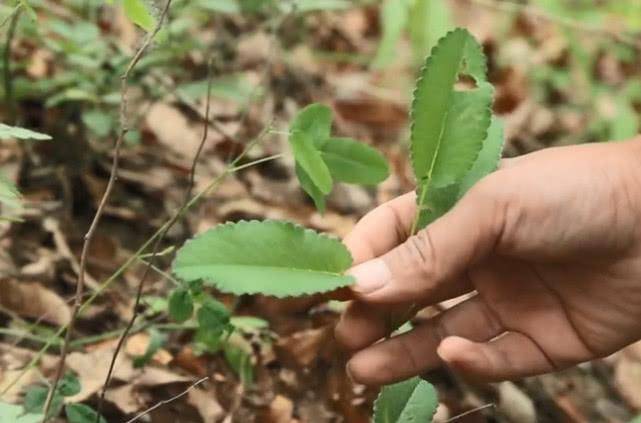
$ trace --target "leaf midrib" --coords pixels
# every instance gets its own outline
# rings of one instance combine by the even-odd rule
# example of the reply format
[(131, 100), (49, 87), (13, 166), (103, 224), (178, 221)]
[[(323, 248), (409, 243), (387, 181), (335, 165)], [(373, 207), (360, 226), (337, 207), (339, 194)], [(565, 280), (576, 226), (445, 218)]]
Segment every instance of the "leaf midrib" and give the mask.
[(177, 265), (175, 269), (197, 269), (202, 268), (223, 267), (228, 268), (232, 267), (251, 268), (257, 268), (269, 270), (276, 270), (281, 271), (285, 270), (294, 272), (309, 273), (314, 273), (322, 275), (341, 277), (349, 276), (342, 273), (331, 272), (327, 271), (281, 266), (237, 264), (199, 264), (197, 265)]

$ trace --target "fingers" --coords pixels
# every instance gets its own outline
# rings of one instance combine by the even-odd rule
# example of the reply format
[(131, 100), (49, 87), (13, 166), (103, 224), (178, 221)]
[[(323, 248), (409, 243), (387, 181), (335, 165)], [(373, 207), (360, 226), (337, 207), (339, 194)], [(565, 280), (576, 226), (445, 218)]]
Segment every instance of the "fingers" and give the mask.
[(359, 302), (351, 302), (342, 316), (335, 329), (335, 338), (344, 348), (350, 351), (356, 351), (366, 347), (376, 342), (386, 336), (394, 329), (393, 325), (402, 319), (409, 320), (415, 316), (409, 315), (408, 305), (395, 306), (375, 307), (365, 303)]
[(443, 339), (456, 335), (479, 341), (485, 341), (498, 335), (505, 330), (479, 297), (474, 297), (444, 312), (438, 316), (406, 333), (379, 343), (359, 352), (353, 356), (348, 365), (348, 369), (353, 379), (360, 383), (371, 385), (381, 385), (404, 379), (424, 372), (439, 365), (441, 360), (435, 351)]
[[(493, 179), (476, 186), (448, 213), (401, 244), (381, 256), (358, 265), (350, 270), (357, 282), (353, 289), (359, 299), (370, 303), (389, 304), (428, 302), (437, 298), (446, 297), (447, 285), (449, 281), (456, 280), (470, 266), (490, 252), (497, 242), (502, 230), (504, 219), (504, 209), (495, 198)], [(380, 232), (370, 228), (370, 248)], [(377, 247), (390, 246), (389, 242), (378, 241)], [(364, 231), (358, 236), (364, 236)]]
[(344, 242), (352, 254), (355, 264), (375, 258), (396, 246), (407, 239), (416, 209), (414, 192), (410, 192), (394, 199), (378, 207), (364, 216), (356, 225), (350, 234), (345, 237)]
[[(414, 317), (410, 309), (418, 310), (430, 304), (425, 303), (380, 305), (374, 305), (358, 301), (351, 303), (343, 314), (335, 329), (335, 337), (346, 349), (356, 351), (366, 347), (388, 335), (394, 328), (395, 324), (402, 323)], [(466, 277), (446, 284), (441, 297), (432, 297), (433, 303), (460, 296), (472, 290), (472, 282)]]
[(500, 381), (521, 378), (533, 375), (547, 373), (552, 371), (559, 370), (538, 345), (530, 338), (518, 332), (508, 332), (502, 336), (487, 343), (479, 343), (455, 336), (444, 339), (438, 349), (438, 355), (448, 366), (466, 378), (486, 382)]

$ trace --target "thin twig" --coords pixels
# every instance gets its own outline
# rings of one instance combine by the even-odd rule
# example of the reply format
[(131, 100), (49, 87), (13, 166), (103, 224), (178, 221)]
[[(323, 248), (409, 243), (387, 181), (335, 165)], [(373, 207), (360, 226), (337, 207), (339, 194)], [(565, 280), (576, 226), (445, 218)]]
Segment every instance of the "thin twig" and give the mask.
[(490, 403), (472, 409), (460, 414), (453, 417), (445, 421), (444, 423), (450, 423), (461, 419), (462, 418), (475, 413), (482, 411), (486, 409), (495, 407), (495, 403)]
[(526, 5), (504, 0), (468, 0), (470, 2), (489, 9), (510, 13), (524, 13), (535, 18), (545, 20), (571, 29), (596, 35), (610, 38), (620, 43), (625, 44), (638, 50), (641, 50), (641, 38), (600, 26), (590, 25), (570, 18), (548, 14), (542, 9), (536, 6), (527, 4)]
[[(207, 86), (207, 94), (205, 110), (205, 114), (203, 117), (203, 134), (197, 151), (193, 159), (190, 171), (188, 188), (186, 190), (183, 204), (186, 204), (191, 196), (195, 181), (195, 177), (197, 165), (207, 138), (210, 125), (211, 94), (213, 81), (213, 58), (210, 58), (208, 63)], [(151, 259), (155, 258), (155, 252)]]
[(13, 83), (10, 66), (11, 60), (11, 47), (22, 9), (23, 8), (16, 7), (9, 17), (10, 21), (4, 48), (3, 64), (4, 74), (4, 95), (8, 110), (8, 122), (10, 125), (15, 123), (16, 112), (13, 97)]
[(16, 14), (20, 11), (22, 7), (22, 3), (18, 3), (14, 8), (0, 23), (0, 28), (4, 27), (11, 19), (13, 19)]
[(124, 423), (132, 423), (138, 420), (153, 411), (182, 397), (188, 394), (190, 390), (195, 388), (209, 379), (209, 375), (197, 381), (191, 385), (185, 390), (179, 394), (175, 396), (168, 399), (162, 401), (156, 404), (150, 408), (144, 411), (137, 415), (133, 418)]
[(70, 342), (82, 301), (85, 282), (85, 277), (88, 253), (98, 226), (114, 187), (117, 177), (119, 165), (121, 148), (125, 137), (128, 131), (127, 118), (127, 105), (128, 81), (130, 74), (141, 58), (162, 26), (171, 4), (172, 0), (168, 0), (153, 32), (149, 34), (130, 62), (121, 78), (121, 97), (119, 118), (120, 122), (120, 131), (114, 146), (113, 159), (108, 183), (88, 231), (85, 236), (80, 261), (80, 267), (76, 287), (75, 299), (72, 311), (72, 316), (65, 335), (65, 341), (62, 347), (60, 358), (52, 385), (48, 393), (44, 408), (43, 423), (46, 423), (56, 389), (64, 371), (66, 358)]
[[(172, 0), (167, 0), (156, 25), (154, 29), (146, 38), (142, 46), (140, 47), (121, 78), (122, 83), (121, 98), (121, 110), (120, 123), (121, 127), (119, 139), (120, 144), (128, 130), (126, 122), (126, 110), (127, 100), (128, 78), (130, 73), (139, 61), (151, 43), (162, 27), (172, 4)], [(127, 336), (135, 323), (142, 293), (142, 287), (144, 279), (149, 272), (147, 267), (141, 281), (134, 308), (134, 314), (118, 342), (100, 398), (98, 405), (95, 422), (98, 423), (100, 419), (100, 414), (106, 391), (118, 354)], [(155, 243), (154, 252), (156, 250), (165, 234), (163, 234)]]

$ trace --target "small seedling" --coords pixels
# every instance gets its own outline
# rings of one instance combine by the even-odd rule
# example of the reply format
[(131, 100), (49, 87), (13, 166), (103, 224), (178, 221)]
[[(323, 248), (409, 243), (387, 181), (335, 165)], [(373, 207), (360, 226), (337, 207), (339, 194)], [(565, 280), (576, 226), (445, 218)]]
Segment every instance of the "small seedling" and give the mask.
[[(439, 40), (420, 71), (411, 111), (411, 160), (417, 183), (417, 211), (412, 230), (413, 234), (444, 214), (479, 180), (496, 169), (503, 146), (502, 123), (491, 115), (493, 87), (487, 80), (487, 64), (481, 46), (467, 30), (455, 29)], [(353, 278), (343, 274), (353, 264), (349, 252), (339, 241), (288, 222), (268, 221), (223, 224), (189, 241), (178, 252), (173, 269), (175, 274), (188, 285), (203, 281), (223, 292), (235, 294), (259, 294), (283, 297), (328, 292), (353, 283)], [(388, 166), (381, 154), (365, 144), (349, 139), (331, 137), (331, 110), (324, 105), (313, 104), (301, 110), (290, 126), (289, 140), (296, 162), (296, 172), (302, 187), (311, 197), (319, 211), (324, 212), (326, 195), (331, 192), (334, 181), (375, 185), (388, 177)], [(376, 403), (374, 421), (404, 423), (430, 421), (438, 403), (435, 389), (427, 382), (415, 378), (401, 383), (385, 387)], [(189, 319), (193, 313), (192, 289), (179, 288), (170, 297), (170, 314), (178, 321)], [(199, 331), (213, 330), (218, 341), (229, 326), (229, 317), (217, 306), (213, 318), (201, 316), (207, 305), (202, 305), (198, 313)]]

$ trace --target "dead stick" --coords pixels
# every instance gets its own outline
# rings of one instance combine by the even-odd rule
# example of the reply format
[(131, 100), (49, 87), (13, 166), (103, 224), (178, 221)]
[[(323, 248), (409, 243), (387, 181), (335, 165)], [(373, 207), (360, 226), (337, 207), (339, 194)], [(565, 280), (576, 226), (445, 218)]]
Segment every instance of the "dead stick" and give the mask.
[(80, 261), (80, 267), (76, 287), (75, 299), (72, 311), (72, 317), (67, 329), (53, 383), (48, 393), (44, 408), (43, 423), (48, 420), (48, 416), (59, 381), (63, 374), (68, 350), (82, 300), (84, 290), (87, 256), (97, 228), (116, 182), (120, 158), (120, 153), (124, 138), (128, 131), (127, 120), (127, 107), (128, 79), (131, 72), (137, 64), (154, 38), (160, 30), (173, 0), (168, 0), (154, 30), (146, 39), (136, 53), (121, 77), (120, 127), (120, 131), (114, 146), (113, 160), (107, 187), (102, 197), (89, 229), (85, 236)]
[(185, 390), (179, 394), (175, 396), (168, 399), (162, 401), (156, 404), (150, 408), (144, 411), (137, 415), (133, 418), (124, 423), (132, 423), (138, 420), (151, 412), (184, 396), (189, 393), (189, 391), (195, 388), (209, 379), (209, 375), (197, 381), (191, 385)]

